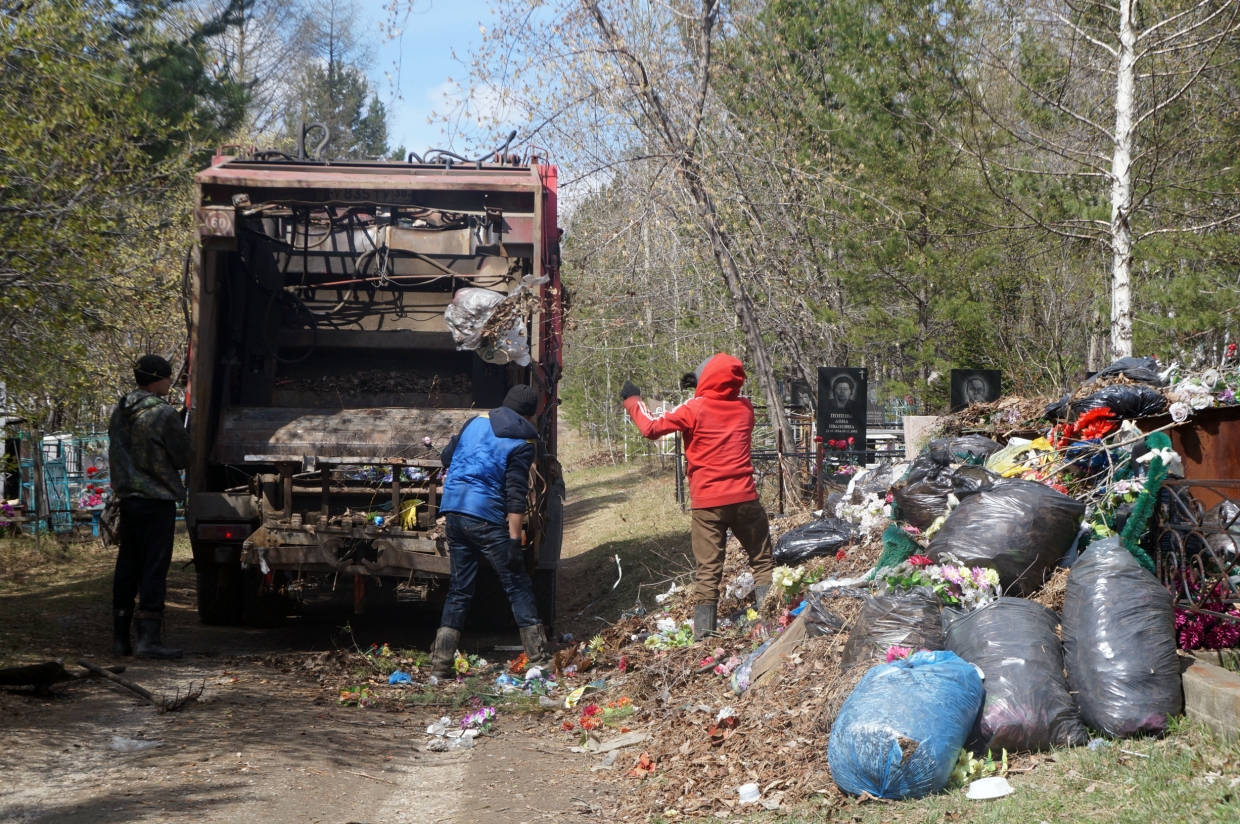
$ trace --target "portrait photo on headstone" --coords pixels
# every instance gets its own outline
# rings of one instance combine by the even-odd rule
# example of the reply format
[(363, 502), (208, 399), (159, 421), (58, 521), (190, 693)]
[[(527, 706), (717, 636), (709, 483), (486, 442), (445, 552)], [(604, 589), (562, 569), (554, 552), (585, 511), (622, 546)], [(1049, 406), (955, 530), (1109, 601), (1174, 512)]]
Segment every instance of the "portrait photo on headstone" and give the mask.
[(951, 411), (955, 412), (975, 404), (993, 402), (999, 400), (1001, 387), (1001, 372), (997, 370), (971, 369), (952, 369), (950, 381), (950, 399)]
[(854, 449), (865, 450), (868, 402), (868, 391), (867, 370), (863, 368), (837, 367), (820, 367), (818, 371), (819, 387), (818, 422), (818, 433), (824, 442), (853, 439)]

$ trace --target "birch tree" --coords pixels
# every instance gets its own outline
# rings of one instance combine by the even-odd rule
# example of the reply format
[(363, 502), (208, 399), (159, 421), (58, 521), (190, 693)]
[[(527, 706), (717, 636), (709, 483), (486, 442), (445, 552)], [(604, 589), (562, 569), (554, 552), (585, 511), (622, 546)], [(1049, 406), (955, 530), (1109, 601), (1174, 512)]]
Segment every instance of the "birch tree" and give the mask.
[(1110, 346), (1113, 358), (1133, 353), (1133, 271), (1140, 244), (1160, 235), (1206, 234), (1228, 230), (1240, 219), (1233, 183), (1227, 175), (1200, 163), (1217, 134), (1198, 128), (1212, 117), (1200, 89), (1235, 62), (1229, 44), (1240, 31), (1240, 1), (1231, 0), (1041, 0), (1033, 4), (989, 6), (989, 25), (978, 42), (979, 61), (974, 101), (979, 118), (971, 146), (992, 189), (1018, 207), (1028, 228), (1037, 227), (1071, 238), (1103, 243), (1109, 252)]

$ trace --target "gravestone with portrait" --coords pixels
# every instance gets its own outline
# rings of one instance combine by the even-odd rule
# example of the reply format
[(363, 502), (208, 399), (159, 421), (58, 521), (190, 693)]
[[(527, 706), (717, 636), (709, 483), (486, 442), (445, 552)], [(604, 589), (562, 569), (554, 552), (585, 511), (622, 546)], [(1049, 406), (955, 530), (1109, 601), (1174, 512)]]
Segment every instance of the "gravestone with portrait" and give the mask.
[[(867, 369), (863, 368), (835, 367), (818, 367), (819, 390), (818, 419), (818, 434), (827, 446), (827, 451), (864, 453), (866, 446), (868, 399)], [(840, 442), (847, 444), (843, 449), (838, 448)], [(832, 448), (833, 441), (837, 446)]]
[(952, 412), (956, 412), (974, 404), (995, 402), (1000, 399), (1001, 383), (1001, 370), (965, 369), (952, 369), (950, 380), (950, 407)]

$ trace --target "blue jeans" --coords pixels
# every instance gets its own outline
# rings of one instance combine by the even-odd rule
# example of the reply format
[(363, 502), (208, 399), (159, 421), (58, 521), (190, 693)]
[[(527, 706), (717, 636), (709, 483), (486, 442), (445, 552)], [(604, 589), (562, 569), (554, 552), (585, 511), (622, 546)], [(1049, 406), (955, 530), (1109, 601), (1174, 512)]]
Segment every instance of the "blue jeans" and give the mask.
[(441, 627), (463, 630), (470, 604), (474, 596), (476, 578), (481, 560), (485, 557), (497, 572), (511, 605), (518, 626), (522, 628), (540, 623), (532, 584), (520, 553), (513, 553), (507, 526), (493, 524), (465, 515), (449, 513), (446, 517), (446, 531), (452, 569), (449, 589), (441, 620)]

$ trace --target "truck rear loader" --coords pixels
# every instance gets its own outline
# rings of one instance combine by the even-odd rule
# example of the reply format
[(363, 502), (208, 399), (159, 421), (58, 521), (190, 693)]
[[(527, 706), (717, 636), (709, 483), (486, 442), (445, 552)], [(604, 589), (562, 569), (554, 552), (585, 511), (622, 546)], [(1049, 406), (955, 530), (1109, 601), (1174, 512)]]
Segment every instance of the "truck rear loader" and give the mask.
[(444, 596), (451, 567), (438, 509), (444, 473), (438, 452), (469, 418), (500, 404), (509, 388), (521, 382), (540, 392), (538, 456), (532, 469), (523, 547), (545, 625), (554, 621), (555, 581), (562, 535), (563, 484), (555, 453), (562, 322), (556, 168), (535, 157), (519, 159), (504, 148), (484, 161), (466, 161), (445, 151), (402, 163), (325, 161), (273, 152), (220, 153), (195, 179), (199, 241), (188, 272), (191, 318), (187, 422), (195, 447), (185, 515), (198, 579), (198, 612), (206, 624), (264, 623), (311, 599), (351, 596), (356, 611), (368, 600), (433, 601)]

